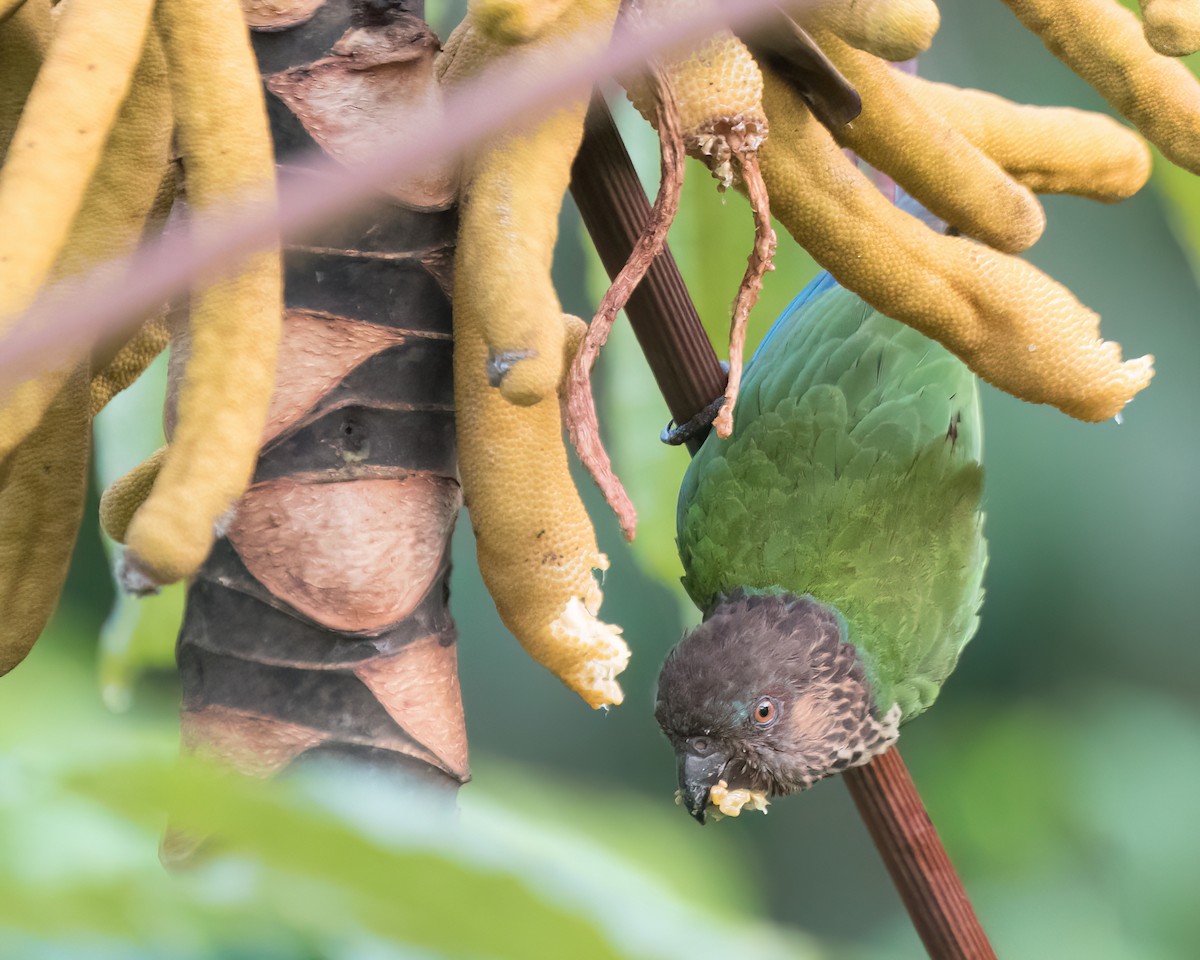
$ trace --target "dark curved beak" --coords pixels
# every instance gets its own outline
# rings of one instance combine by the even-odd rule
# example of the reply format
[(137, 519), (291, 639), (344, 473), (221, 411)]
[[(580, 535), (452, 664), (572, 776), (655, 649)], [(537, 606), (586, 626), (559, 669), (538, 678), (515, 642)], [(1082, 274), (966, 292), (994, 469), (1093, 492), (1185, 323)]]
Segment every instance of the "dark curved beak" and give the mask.
[(728, 755), (720, 750), (703, 755), (690, 750), (677, 752), (677, 768), (679, 785), (684, 805), (691, 816), (703, 825), (706, 820), (706, 808), (708, 804), (710, 790), (720, 779), (723, 770), (730, 759)]

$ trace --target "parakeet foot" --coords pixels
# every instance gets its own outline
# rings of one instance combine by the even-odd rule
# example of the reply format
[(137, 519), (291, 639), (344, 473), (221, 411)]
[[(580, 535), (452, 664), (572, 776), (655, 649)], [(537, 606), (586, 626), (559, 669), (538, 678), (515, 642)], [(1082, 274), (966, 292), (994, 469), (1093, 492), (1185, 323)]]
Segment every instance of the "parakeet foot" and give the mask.
[(672, 419), (660, 433), (660, 442), (669, 445), (685, 445), (694, 439), (703, 441), (725, 402), (725, 397), (721, 396), (715, 399), (696, 415), (683, 424), (678, 424)]

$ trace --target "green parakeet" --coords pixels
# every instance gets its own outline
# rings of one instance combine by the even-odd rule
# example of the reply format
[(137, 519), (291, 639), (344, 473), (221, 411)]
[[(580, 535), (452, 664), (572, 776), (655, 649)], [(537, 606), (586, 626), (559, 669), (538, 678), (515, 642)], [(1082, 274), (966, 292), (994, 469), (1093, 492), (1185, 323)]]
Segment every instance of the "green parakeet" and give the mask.
[(669, 653), (659, 678), (655, 716), (676, 751), (681, 792), (687, 809), (703, 823), (713, 785), (784, 795), (882, 753), (896, 740), (899, 726), (929, 708), (977, 626), (987, 549), (982, 530), (981, 436), (977, 379), (945, 348), (880, 313), (824, 274), (807, 287), (778, 319), (746, 369), (732, 436), (724, 441), (711, 434), (689, 467), (678, 500), (677, 533), (686, 589), (706, 618)]

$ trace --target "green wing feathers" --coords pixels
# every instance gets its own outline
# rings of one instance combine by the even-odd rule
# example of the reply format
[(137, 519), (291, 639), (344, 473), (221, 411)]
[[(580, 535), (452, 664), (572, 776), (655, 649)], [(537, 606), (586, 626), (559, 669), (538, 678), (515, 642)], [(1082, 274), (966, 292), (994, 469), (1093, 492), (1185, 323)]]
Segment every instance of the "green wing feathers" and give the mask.
[(712, 434), (692, 463), (681, 490), (677, 526), (686, 589), (701, 609), (707, 610), (723, 595), (738, 587), (809, 594), (840, 611), (873, 676), (876, 697), (883, 710), (898, 702), (906, 720), (929, 707), (977, 626), (986, 554), (980, 509), (982, 479), (978, 389), (973, 374), (941, 346), (867, 306), (862, 300), (826, 279), (814, 283), (782, 316), (746, 371), (732, 437), (724, 442)]

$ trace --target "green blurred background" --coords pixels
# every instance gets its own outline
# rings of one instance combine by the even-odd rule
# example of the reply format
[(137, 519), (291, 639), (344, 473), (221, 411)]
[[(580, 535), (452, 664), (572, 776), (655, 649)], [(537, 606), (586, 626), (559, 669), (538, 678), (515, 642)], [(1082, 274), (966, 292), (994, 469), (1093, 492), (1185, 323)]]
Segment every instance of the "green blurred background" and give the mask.
[[(527, 659), (501, 625), (478, 577), (466, 518), (455, 535), (453, 597), (475, 781), (462, 791), (459, 846), (420, 866), (387, 787), (365, 783), (360, 794), (318, 780), (247, 801), (254, 830), (237, 855), (170, 882), (156, 864), (157, 807), (174, 747), (176, 690), (168, 668), (179, 596), (118, 612), (99, 658), (97, 637), (115, 599), (92, 508), (57, 620), (26, 664), (4, 681), (0, 704), (0, 956), (676, 956), (921, 957), (921, 947), (840, 781), (771, 805), (771, 812), (700, 829), (672, 804), (673, 758), (650, 717), (654, 678), (664, 653), (696, 616), (680, 590), (673, 541), (674, 498), (687, 456), (656, 441), (667, 415), (623, 319), (599, 365), (598, 386), (608, 448), (642, 515), (638, 542), (630, 549), (585, 478), (579, 477), (612, 567), (605, 582), (605, 618), (622, 624), (635, 656), (624, 678), (625, 706), (595, 714)], [(902, 751), (1000, 956), (1170, 959), (1200, 953), (1200, 678), (1198, 480), (1200, 473), (1200, 333), (1194, 265), (1200, 261), (1200, 181), (1163, 170), (1151, 188), (1115, 208), (1073, 199), (1047, 198), (1048, 230), (1028, 257), (1104, 315), (1103, 332), (1133, 356), (1154, 353), (1158, 376), (1118, 424), (1085, 425), (985, 387), (987, 530), (992, 549), (982, 627), (933, 711), (903, 732)], [(1097, 96), (1049, 55), (1001, 5), (943, 0), (943, 29), (920, 67), (923, 75), (1033, 103), (1106, 109)], [(669, 240), (718, 345), (751, 242), (749, 211), (740, 196), (720, 198), (705, 171), (691, 161), (680, 214)], [(572, 204), (566, 204), (554, 274), (566, 310), (590, 316), (605, 282)], [(155, 447), (152, 388), (101, 426), (97, 465), (111, 477)], [(816, 269), (781, 231), (780, 254), (753, 319), (752, 344)], [(654, 134), (621, 103), (618, 118), (650, 190), (658, 167)], [(387, 908), (414, 895), (400, 874), (430, 882), (414, 917)], [(429, 3), (429, 17), (444, 36), (462, 4)], [(142, 434), (111, 425), (133, 416), (148, 424)], [(267, 827), (308, 815), (289, 837)], [(312, 861), (290, 860), (280, 852), (298, 844)], [(463, 922), (471, 917), (490, 926), (477, 938)], [(377, 877), (377, 911), (363, 877)]]

